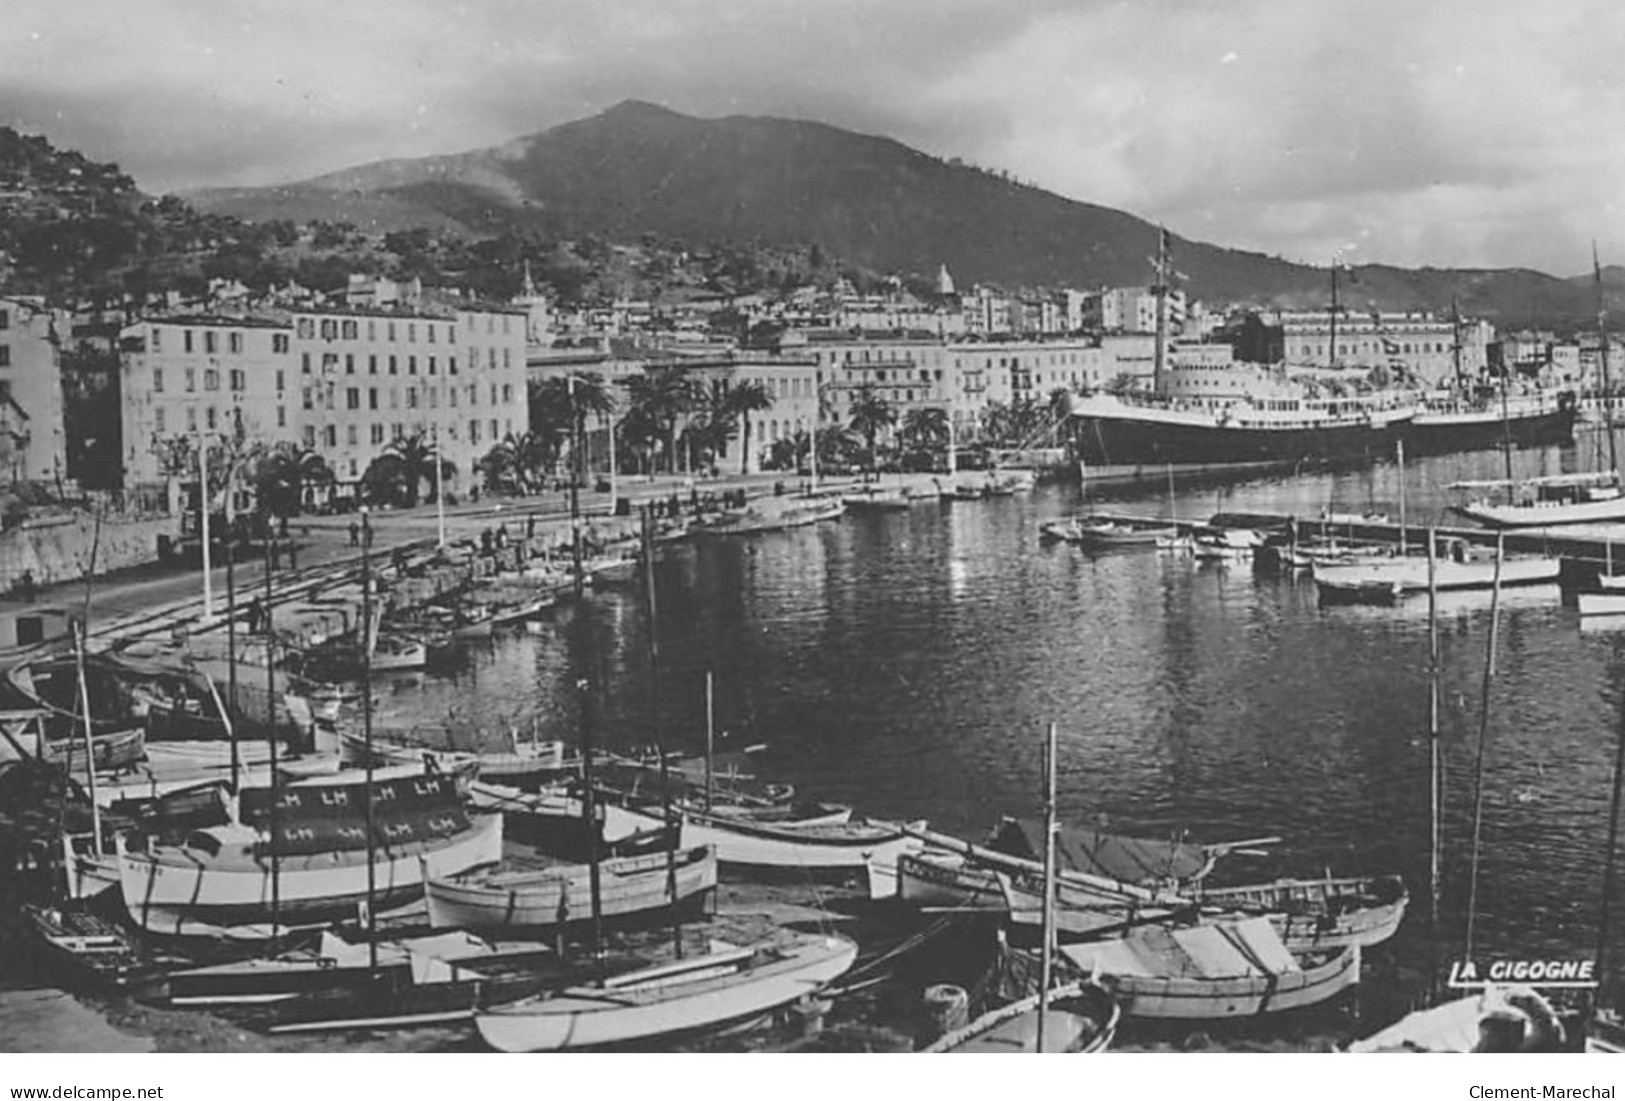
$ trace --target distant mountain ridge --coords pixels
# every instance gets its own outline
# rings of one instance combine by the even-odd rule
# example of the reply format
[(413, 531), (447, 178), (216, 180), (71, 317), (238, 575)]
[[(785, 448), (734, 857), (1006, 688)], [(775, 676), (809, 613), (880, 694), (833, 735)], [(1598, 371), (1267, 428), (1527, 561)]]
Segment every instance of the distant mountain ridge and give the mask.
[[(713, 242), (754, 240), (773, 245), (817, 244), (837, 257), (883, 271), (927, 276), (944, 262), (961, 284), (1108, 286), (1145, 284), (1157, 227), (1128, 213), (1062, 196), (917, 151), (889, 138), (858, 134), (822, 123), (747, 116), (700, 119), (647, 103), (629, 100), (599, 114), (489, 148), (448, 155), (374, 162), (286, 186), (197, 191), (186, 196), (198, 208), (250, 219), (345, 220), (367, 229), (390, 230), (422, 225), (484, 234), (521, 227), (560, 237), (596, 234), (611, 240), (633, 240), (650, 233), (700, 246)], [(1351, 310), (1421, 308), (1447, 311), (1454, 296), (1463, 312), (1509, 326), (1585, 327), (1595, 316), (1589, 276), (1564, 279), (1525, 269), (1407, 269), (1372, 264), (1358, 268), (1341, 301)], [(1260, 254), (1172, 237), (1177, 267), (1187, 278), (1187, 293), (1205, 300), (1323, 309), (1330, 301), (1328, 271)], [(1610, 307), (1625, 303), (1625, 276), (1610, 272)]]

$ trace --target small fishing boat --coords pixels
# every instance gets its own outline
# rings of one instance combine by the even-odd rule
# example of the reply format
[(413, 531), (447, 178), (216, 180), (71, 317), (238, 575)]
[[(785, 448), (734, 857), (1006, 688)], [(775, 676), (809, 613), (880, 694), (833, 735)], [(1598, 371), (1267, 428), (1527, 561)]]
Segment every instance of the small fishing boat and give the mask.
[[(135, 766), (146, 757), (146, 732), (141, 727), (93, 735), (91, 742), (95, 769), (99, 772), (123, 772)], [(59, 766), (71, 765), (75, 771), (83, 770), (85, 762), (85, 746), (81, 737), (47, 741), (45, 755), (46, 762)]]
[(662, 1037), (703, 1032), (758, 1016), (801, 999), (811, 997), (848, 970), (857, 958), (857, 945), (848, 938), (784, 932), (766, 941), (743, 948), (715, 941), (712, 950), (696, 957), (620, 974), (593, 985), (584, 985), (475, 1014), (475, 1023), (483, 1041), (496, 1050), (510, 1052), (555, 1051), (648, 1041)]
[(1361, 950), (1356, 944), (1338, 951), (1293, 956), (1264, 917), (1218, 922), (1182, 929), (1147, 928), (1135, 931), (1119, 939), (1063, 946), (1059, 953), (1085, 974), (1098, 976), (1115, 994), (1125, 1016), (1139, 1018), (1213, 1020), (1284, 1012), (1320, 1004), (1358, 984)]
[[(1502, 588), (1557, 583), (1561, 570), (1561, 560), (1554, 556), (1530, 555), (1504, 556), (1498, 565), (1493, 549), (1474, 547), (1459, 538), (1440, 539), (1441, 553), (1435, 555), (1432, 568), (1432, 583), (1437, 591), (1488, 590), (1498, 583)], [(1430, 568), (1426, 555), (1367, 556), (1345, 564), (1313, 565), (1312, 574), (1322, 601), (1391, 602), (1413, 593), (1428, 591)]]
[(1248, 561), (1264, 540), (1263, 536), (1255, 530), (1242, 528), (1219, 528), (1197, 533), (1193, 536), (1193, 553), (1197, 559), (1228, 562)]
[[(562, 740), (521, 740), (509, 729), (507, 750), (467, 750), (373, 737), (370, 750), (375, 764), (408, 765), (428, 763), (441, 772), (472, 771), (485, 781), (511, 785), (527, 785), (548, 783), (578, 773), (580, 766), (580, 755), (570, 754)], [(368, 749), (362, 736), (352, 731), (343, 731), (341, 738), (345, 759), (354, 765), (365, 765)]]
[(492, 605), (492, 622), (494, 626), (499, 627), (518, 625), (535, 618), (556, 604), (556, 597), (551, 593), (517, 601), (501, 603)]
[(1525, 986), (1491, 986), (1482, 991), (1413, 1012), (1370, 1036), (1350, 1043), (1345, 1050), (1354, 1053), (1395, 1052), (1555, 1052), (1565, 1048), (1565, 1029), (1555, 1009), (1540, 993)]
[(697, 521), (690, 529), (692, 533), (705, 536), (744, 535), (778, 532), (837, 518), (845, 511), (845, 505), (839, 496), (820, 495), (804, 497), (770, 497), (751, 502), (745, 508), (726, 510), (707, 520)]
[(307, 990), (288, 998), (271, 1000), (236, 1016), (249, 1027), (271, 1034), (308, 1033), (435, 1025), (470, 1021), (477, 1012), (565, 986), (580, 972), (541, 944), (488, 945), (465, 934), (454, 933), (399, 942), (407, 957), (407, 966), (362, 972), (357, 981)]
[(1612, 590), (1597, 592), (1581, 592), (1576, 595), (1579, 614), (1583, 617), (1612, 616), (1625, 616), (1625, 591)]
[(269, 832), (271, 792), (248, 788), (239, 795), (245, 821), (195, 831), (180, 845), (151, 845), (143, 851), (130, 851), (119, 841), (120, 881), (125, 907), (137, 924), (155, 933), (172, 933), (198, 923), (225, 926), (271, 921), (273, 897), (281, 920), (289, 924), (344, 918), (370, 896), (374, 910), (384, 911), (421, 899), (425, 876), (448, 876), (501, 858), (502, 818), (497, 814), (470, 819), (460, 799), (462, 781), (455, 776), (421, 775), (373, 782), (372, 817), (374, 863), (369, 875), (367, 822), (362, 784), (291, 785), (278, 791), (274, 834)]
[(875, 485), (869, 485), (842, 495), (842, 500), (848, 510), (853, 512), (876, 511), (905, 511), (911, 507), (911, 499), (904, 487), (896, 486), (885, 488)]
[(927, 1053), (1051, 1053), (1099, 1053), (1109, 1047), (1122, 1013), (1108, 988), (1089, 979), (1052, 989), (1045, 1008), (1041, 1046), (1039, 1010), (1041, 998), (1036, 994), (990, 1011), (961, 1028), (948, 1033), (923, 1050)]
[[(552, 928), (581, 920), (591, 912), (591, 866), (556, 862), (527, 867), (524, 862), (498, 870), (477, 870), (446, 878), (430, 878), (426, 887), (429, 923), (436, 928)], [(699, 899), (718, 884), (716, 850), (701, 846), (677, 852), (673, 861), (665, 851), (599, 861), (601, 917), (612, 918), (659, 911)]]
[(124, 989), (144, 979), (151, 972), (148, 963), (137, 944), (123, 927), (83, 908), (24, 904), (20, 909), (26, 928), (45, 952), (49, 963), (72, 982), (96, 988)]
[(1455, 483), (1447, 488), (1477, 493), (1500, 491), (1501, 500), (1484, 495), (1452, 507), (1454, 511), (1494, 528), (1546, 527), (1559, 525), (1625, 522), (1625, 487), (1616, 471), (1606, 471), (1507, 481), (1503, 480)]
[[(896, 895), (896, 873), (898, 857), (925, 847), (900, 824), (859, 821), (816, 825), (801, 821), (774, 821), (742, 816), (731, 816), (683, 808), (680, 812), (685, 842), (714, 847), (719, 861), (726, 866), (844, 875), (860, 871), (866, 874), (871, 898), (888, 898)], [(614, 834), (661, 828), (665, 822), (658, 810), (611, 804), (605, 806), (605, 831)]]
[(392, 634), (380, 634), (377, 639), (370, 661), (372, 670), (378, 672), (421, 669), (427, 666), (428, 658), (428, 648), (424, 640)]

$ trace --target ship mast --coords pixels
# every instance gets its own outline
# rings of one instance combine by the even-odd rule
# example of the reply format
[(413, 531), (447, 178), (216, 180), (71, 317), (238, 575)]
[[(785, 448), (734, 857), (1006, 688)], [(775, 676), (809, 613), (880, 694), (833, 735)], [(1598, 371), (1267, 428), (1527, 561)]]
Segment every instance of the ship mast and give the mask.
[(1612, 412), (1612, 398), (1608, 356), (1608, 338), (1600, 266), (1595, 241), (1593, 241), (1594, 281), (1596, 299), (1600, 365), (1602, 378), (1606, 433), (1608, 438), (1611, 469), (1617, 472), (1619, 468)]
[(1167, 338), (1167, 302), (1169, 274), (1168, 246), (1166, 228), (1158, 226), (1158, 253), (1154, 263), (1155, 281), (1151, 289), (1155, 300), (1156, 314), (1152, 392), (1160, 395), (1163, 391)]
[(1335, 256), (1331, 267), (1331, 299), (1329, 327), (1328, 367), (1335, 368), (1337, 361), (1337, 319), (1339, 311), (1338, 286), (1338, 272), (1341, 262), (1339, 257)]
[(1452, 345), (1453, 369), (1458, 390), (1462, 395), (1466, 397), (1467, 389), (1462, 369), (1462, 346), (1459, 307), (1458, 301), (1454, 295), (1452, 301)]

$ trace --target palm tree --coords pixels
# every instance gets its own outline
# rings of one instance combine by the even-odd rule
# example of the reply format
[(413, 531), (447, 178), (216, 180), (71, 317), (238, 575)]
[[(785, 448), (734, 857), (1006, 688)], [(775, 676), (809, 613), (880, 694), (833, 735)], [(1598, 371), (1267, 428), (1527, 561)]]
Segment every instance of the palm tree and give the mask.
[(901, 435), (905, 445), (911, 453), (924, 459), (927, 467), (933, 467), (939, 451), (945, 453), (950, 431), (947, 410), (941, 407), (922, 407), (910, 410), (902, 420)]
[(422, 430), (393, 439), (376, 461), (394, 458), (400, 465), (398, 483), (403, 492), (404, 507), (414, 507), (419, 503), (421, 482), (425, 479), (432, 481), (436, 478), (437, 466), (443, 475), (446, 471), (441, 461), (437, 442), (431, 440), (428, 433)]
[(306, 487), (332, 484), (335, 475), (324, 457), (317, 451), (284, 441), (259, 457), (254, 474), (257, 499), (262, 510), (284, 517), (297, 514), (303, 506)]
[(744, 381), (730, 389), (723, 400), (722, 408), (730, 416), (738, 419), (742, 426), (740, 473), (745, 474), (748, 468), (751, 434), (751, 415), (771, 409), (774, 404), (773, 396), (761, 381)]
[(850, 411), (850, 428), (864, 438), (869, 468), (872, 472), (876, 470), (876, 438), (881, 431), (896, 423), (898, 411), (873, 386), (866, 384), (858, 389), (853, 398)]
[(494, 446), (475, 463), (475, 468), (483, 477), (487, 493), (499, 493), (511, 488), (518, 479), (518, 446), (514, 436), (510, 435)]
[(705, 396), (697, 381), (684, 375), (681, 368), (662, 368), (655, 371), (627, 379), (631, 408), (628, 419), (636, 418), (645, 423), (658, 426), (665, 437), (671, 471), (676, 473), (678, 450), (678, 423), (702, 406)]

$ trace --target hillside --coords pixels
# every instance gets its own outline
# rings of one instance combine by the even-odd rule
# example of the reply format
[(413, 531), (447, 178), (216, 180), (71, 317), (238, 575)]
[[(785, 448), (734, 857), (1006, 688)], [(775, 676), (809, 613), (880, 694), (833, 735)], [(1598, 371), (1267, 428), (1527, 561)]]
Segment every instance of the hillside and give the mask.
[[(373, 163), (283, 187), (198, 192), (190, 197), (198, 207), (251, 219), (346, 220), (366, 229), (389, 230), (411, 225), (459, 226), (474, 236), (518, 228), (557, 238), (593, 234), (624, 242), (648, 234), (697, 243), (752, 240), (775, 246), (817, 245), (844, 260), (883, 271), (927, 276), (945, 261), (961, 283), (984, 281), (1007, 285), (1127, 285), (1146, 282), (1156, 227), (1128, 213), (1059, 196), (986, 171), (933, 157), (886, 138), (862, 135), (819, 123), (755, 117), (697, 118), (631, 100), (602, 113), (498, 146), (455, 155)], [(1455, 295), (1464, 311), (1513, 324), (1578, 324), (1591, 313), (1588, 286), (1528, 270), (1411, 270), (1373, 266), (1357, 269), (1347, 304), (1446, 309)], [(1322, 307), (1329, 299), (1327, 271), (1266, 256), (1175, 237), (1176, 262), (1194, 296), (1214, 301)]]

